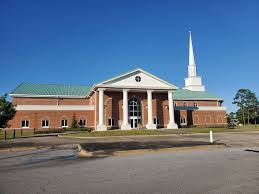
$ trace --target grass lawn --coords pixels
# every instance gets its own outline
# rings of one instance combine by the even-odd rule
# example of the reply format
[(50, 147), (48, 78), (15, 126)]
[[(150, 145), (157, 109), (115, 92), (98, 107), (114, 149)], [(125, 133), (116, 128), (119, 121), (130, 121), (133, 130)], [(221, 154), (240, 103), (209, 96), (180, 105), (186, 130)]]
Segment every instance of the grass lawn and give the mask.
[(207, 133), (211, 130), (214, 132), (239, 132), (258, 131), (259, 133), (259, 125), (256, 129), (254, 125), (251, 126), (249, 125), (246, 126), (238, 127), (234, 129), (222, 128), (224, 127), (216, 128), (196, 127), (187, 128), (175, 129), (168, 129), (148, 130), (143, 129), (141, 130), (115, 130), (101, 131), (83, 132), (74, 134), (62, 135), (65, 137), (95, 137), (116, 136), (121, 136), (142, 135), (165, 135), (170, 134), (191, 133)]
[[(26, 137), (31, 136), (33, 135), (33, 131), (31, 130), (23, 130), (21, 134), (21, 130), (20, 129), (16, 129), (15, 132), (15, 138)], [(14, 131), (13, 130), (9, 130), (8, 132), (8, 129), (6, 135), (7, 139), (13, 139), (14, 135)], [(0, 130), (0, 141), (4, 140), (4, 136), (5, 134), (3, 130)]]

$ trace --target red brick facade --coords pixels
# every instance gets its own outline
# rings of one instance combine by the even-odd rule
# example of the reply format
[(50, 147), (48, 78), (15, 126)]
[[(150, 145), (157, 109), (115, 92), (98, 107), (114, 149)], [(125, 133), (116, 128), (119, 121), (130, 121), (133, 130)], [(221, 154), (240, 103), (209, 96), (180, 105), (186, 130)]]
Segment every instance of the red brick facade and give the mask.
[[(71, 105), (95, 105), (95, 110), (64, 111), (50, 110), (46, 111), (40, 110), (18, 110), (14, 118), (9, 122), (10, 128), (21, 128), (21, 124), (22, 120), (29, 120), (29, 128), (35, 128), (37, 129), (42, 128), (42, 120), (49, 120), (49, 128), (61, 128), (61, 120), (65, 118), (68, 122), (68, 126), (70, 127), (74, 116), (77, 121), (81, 119), (85, 119), (87, 123), (87, 127), (95, 128), (98, 123), (98, 93), (96, 92), (89, 98), (65, 98), (61, 99), (53, 98), (31, 98), (13, 97), (13, 104), (16, 105)], [(198, 106), (209, 107), (217, 107), (221, 104), (216, 100), (175, 100), (176, 105), (175, 107), (175, 121), (179, 126), (190, 125), (226, 125), (226, 111), (220, 110), (199, 110), (195, 108), (194, 103)], [(123, 118), (123, 112), (122, 108), (123, 104), (123, 97), (122, 92), (114, 92), (104, 91), (104, 121), (108, 128), (112, 128), (109, 125), (109, 118), (114, 118), (114, 124), (113, 128), (120, 128)], [(167, 93), (159, 93), (153, 92), (152, 99), (153, 117), (159, 120), (158, 128), (166, 127), (169, 121), (168, 101), (168, 97)], [(128, 98), (130, 99), (134, 97), (139, 99), (141, 103), (141, 123), (144, 128), (147, 123), (147, 92), (137, 92), (139, 93), (128, 92)]]

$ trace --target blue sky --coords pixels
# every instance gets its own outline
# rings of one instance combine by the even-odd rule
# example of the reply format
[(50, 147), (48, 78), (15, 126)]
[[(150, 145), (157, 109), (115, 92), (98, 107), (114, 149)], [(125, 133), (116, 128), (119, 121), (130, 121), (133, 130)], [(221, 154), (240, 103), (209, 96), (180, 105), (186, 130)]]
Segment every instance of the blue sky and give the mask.
[(62, 0), (16, 1), (0, 0), (0, 63), (1, 67), (0, 86), (0, 94), (11, 92), (20, 82), (41, 83), (55, 83), (89, 85), (135, 68), (140, 67), (180, 87), (184, 87), (184, 79), (187, 75), (189, 30), (192, 30), (193, 41), (198, 72), (202, 77), (207, 90), (223, 97), (229, 111), (236, 110), (235, 106), (231, 103), (235, 92), (240, 88), (249, 88), (259, 94), (259, 0), (241, 0), (205, 0), (184, 0), (174, 1), (159, 0), (155, 1), (123, 0), (70, 1)]

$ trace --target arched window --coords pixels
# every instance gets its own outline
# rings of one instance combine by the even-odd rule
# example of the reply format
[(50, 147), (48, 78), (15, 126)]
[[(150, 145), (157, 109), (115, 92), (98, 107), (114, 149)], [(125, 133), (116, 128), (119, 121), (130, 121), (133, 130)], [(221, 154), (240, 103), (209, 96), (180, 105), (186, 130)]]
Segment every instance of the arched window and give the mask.
[(27, 119), (25, 119), (21, 121), (21, 127), (24, 128), (29, 128), (29, 120)]
[(45, 119), (43, 120), (42, 120), (41, 124), (42, 128), (49, 128), (49, 120)]
[(141, 117), (141, 104), (139, 99), (135, 98), (131, 98), (131, 100), (130, 98), (128, 103), (129, 107), (129, 116), (134, 116)]
[(87, 122), (86, 118), (82, 117), (81, 117), (78, 124), (80, 125), (78, 126), (82, 128), (87, 126)]
[(63, 128), (67, 128), (68, 126), (68, 120), (66, 118), (62, 118), (61, 121), (61, 127)]

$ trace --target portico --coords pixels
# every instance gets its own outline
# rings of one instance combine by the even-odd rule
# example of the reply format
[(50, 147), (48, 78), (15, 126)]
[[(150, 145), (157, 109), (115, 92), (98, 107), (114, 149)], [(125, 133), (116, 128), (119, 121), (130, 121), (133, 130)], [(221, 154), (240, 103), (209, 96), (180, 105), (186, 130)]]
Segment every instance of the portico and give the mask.
[[(138, 74), (143, 73), (143, 70), (137, 70), (136, 75), (131, 76), (137, 82), (132, 85), (129, 83), (125, 84), (124, 87), (118, 86), (114, 83), (118, 83), (113, 80), (113, 84), (111, 84), (111, 81), (105, 82), (97, 85), (96, 88), (98, 95), (99, 102), (98, 103), (98, 120), (97, 131), (103, 131), (107, 130), (107, 126), (104, 121), (105, 121), (105, 110), (104, 97), (105, 93), (113, 94), (113, 92), (122, 96), (122, 106), (117, 107), (119, 108), (118, 112), (122, 112), (122, 120), (118, 119), (121, 123), (117, 126), (122, 130), (128, 130), (138, 128), (140, 124), (142, 129), (143, 126), (147, 129), (158, 129), (158, 120), (162, 120), (163, 118), (158, 119), (157, 115), (168, 115), (168, 120), (166, 125), (168, 129), (176, 129), (179, 127), (175, 122), (174, 108), (173, 97), (173, 92), (176, 88), (171, 85), (166, 85), (163, 80), (163, 86), (161, 83), (154, 85), (151, 83), (148, 85), (143, 85), (139, 84), (141, 78)], [(157, 97), (161, 95), (166, 96), (167, 99), (165, 99), (167, 103), (162, 105), (162, 102), (156, 102), (156, 99), (154, 97), (154, 93)], [(127, 77), (127, 75), (124, 75), (119, 78), (115, 78), (121, 82)], [(159, 113), (156, 106), (163, 106), (162, 110)], [(154, 77), (149, 75), (148, 79), (152, 82)], [(156, 109), (156, 116), (154, 112), (152, 112)], [(128, 98), (130, 94), (131, 98)], [(144, 120), (144, 115), (146, 116)], [(156, 121), (156, 123), (153, 122)]]

